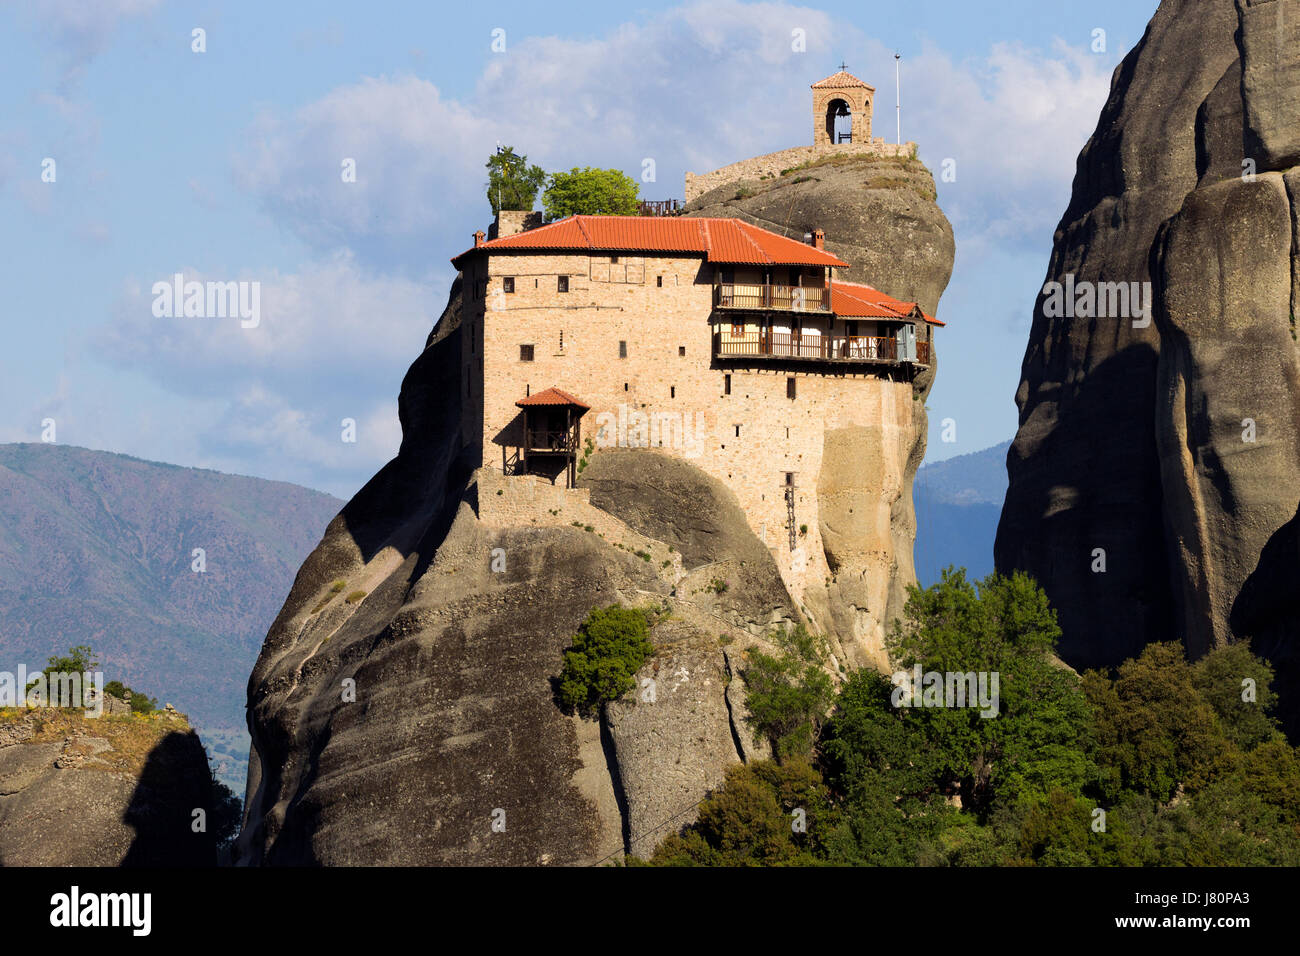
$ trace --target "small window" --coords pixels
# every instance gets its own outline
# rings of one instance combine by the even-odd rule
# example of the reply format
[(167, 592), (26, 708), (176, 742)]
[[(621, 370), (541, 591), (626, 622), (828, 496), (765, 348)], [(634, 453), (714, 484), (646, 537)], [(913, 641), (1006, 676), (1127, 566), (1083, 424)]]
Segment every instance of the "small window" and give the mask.
[(686, 354), (686, 346), (679, 346), (679, 352), (678, 350), (679, 357), (684, 357)]
[(675, 398), (675, 386), (670, 386), (670, 398)]
[(663, 275), (658, 275), (657, 278), (657, 287), (663, 287)]
[(731, 395), (731, 374), (724, 374), (724, 395)]
[(796, 380), (793, 376), (787, 379), (787, 398), (792, 400), (796, 398)]
[(740, 437), (740, 430), (741, 426), (738, 424), (734, 425), (735, 437)]
[(610, 260), (611, 264), (619, 264), (619, 255), (611, 255)]
[(508, 294), (511, 294), (515, 292), (515, 282), (514, 277), (508, 276), (503, 278), (503, 291)]
[(557, 291), (561, 293), (567, 293), (569, 290), (569, 277), (566, 275), (562, 275), (557, 277)]
[(562, 329), (559, 333), (559, 351), (563, 352), (564, 348), (564, 334)]
[(629, 385), (625, 381), (624, 386), (624, 390), (626, 393), (629, 389)]
[(794, 487), (794, 473), (790, 472), (785, 472), (785, 487)]
[(731, 327), (731, 334), (732, 338), (743, 338), (744, 334), (744, 328), (743, 324), (739, 324), (733, 323)]
[(534, 344), (520, 344), (520, 361), (529, 362), (534, 361)]
[(625, 340), (619, 340), (619, 358), (627, 358), (628, 353), (627, 350), (627, 344)]

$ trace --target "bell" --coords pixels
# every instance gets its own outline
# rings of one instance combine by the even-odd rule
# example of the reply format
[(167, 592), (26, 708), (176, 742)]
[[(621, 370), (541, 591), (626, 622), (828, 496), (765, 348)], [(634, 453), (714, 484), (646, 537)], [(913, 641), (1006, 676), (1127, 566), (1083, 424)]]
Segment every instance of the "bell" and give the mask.
[(851, 115), (847, 105), (842, 101), (840, 101), (839, 106), (835, 114), (838, 117), (846, 117)]

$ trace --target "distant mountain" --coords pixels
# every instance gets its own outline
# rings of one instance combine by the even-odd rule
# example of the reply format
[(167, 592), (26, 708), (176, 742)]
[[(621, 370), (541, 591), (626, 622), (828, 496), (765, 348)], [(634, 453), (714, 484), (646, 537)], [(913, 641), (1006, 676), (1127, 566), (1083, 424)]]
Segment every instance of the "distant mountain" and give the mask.
[(914, 500), (917, 519), (917, 535), (914, 557), (918, 581), (925, 586), (939, 580), (941, 570), (949, 565), (968, 568), (968, 578), (980, 578), (993, 571), (993, 547), (1003, 500), (1007, 489), (1006, 457), (1010, 441), (981, 451), (923, 465), (918, 471), (914, 486)]
[[(187, 712), (211, 750), (219, 776), (241, 795), (247, 750), (244, 713), (247, 679), (267, 631), (292, 584), (297, 569), (343, 503), (326, 494), (289, 484), (145, 461), (123, 455), (48, 444), (4, 444), (0, 446), (0, 671), (43, 665), (48, 657), (81, 643), (92, 646), (107, 675)], [(204, 569), (197, 572), (196, 549), (201, 549)]]

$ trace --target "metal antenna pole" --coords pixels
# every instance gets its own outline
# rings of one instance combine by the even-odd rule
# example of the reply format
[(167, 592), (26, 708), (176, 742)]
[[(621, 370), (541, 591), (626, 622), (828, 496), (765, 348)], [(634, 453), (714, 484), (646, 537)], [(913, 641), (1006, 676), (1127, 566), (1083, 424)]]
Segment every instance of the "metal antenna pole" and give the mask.
[(896, 66), (896, 143), (901, 145), (901, 83), (900, 60), (901, 54), (895, 54)]

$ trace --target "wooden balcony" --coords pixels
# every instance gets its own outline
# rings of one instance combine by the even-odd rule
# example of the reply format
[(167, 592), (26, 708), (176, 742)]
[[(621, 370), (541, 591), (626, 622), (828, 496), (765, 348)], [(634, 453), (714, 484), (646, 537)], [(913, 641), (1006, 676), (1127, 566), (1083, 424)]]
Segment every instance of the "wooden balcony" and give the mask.
[[(720, 359), (757, 358), (786, 359), (855, 363), (898, 363), (898, 341), (892, 336), (800, 335), (785, 333), (755, 333), (741, 337), (734, 337), (724, 332), (716, 332), (714, 345), (715, 355)], [(917, 365), (929, 365), (929, 344), (917, 342)]]
[(577, 439), (576, 430), (562, 430), (539, 428), (527, 428), (525, 434), (525, 450), (530, 454), (574, 454), (577, 450)]
[(715, 285), (714, 307), (728, 309), (773, 310), (828, 313), (830, 309), (830, 293), (825, 287), (764, 284), (719, 283)]

